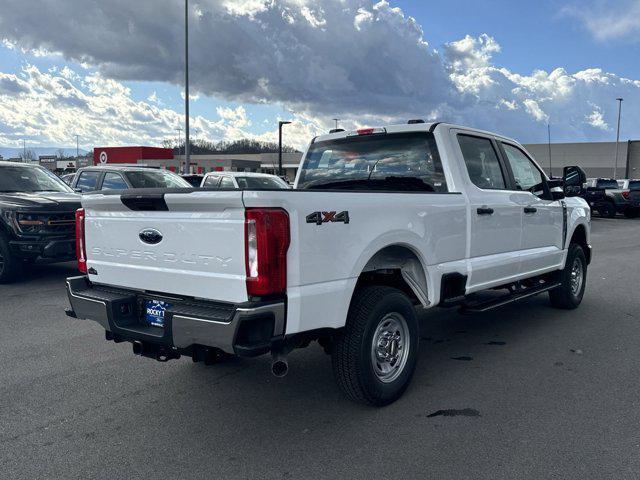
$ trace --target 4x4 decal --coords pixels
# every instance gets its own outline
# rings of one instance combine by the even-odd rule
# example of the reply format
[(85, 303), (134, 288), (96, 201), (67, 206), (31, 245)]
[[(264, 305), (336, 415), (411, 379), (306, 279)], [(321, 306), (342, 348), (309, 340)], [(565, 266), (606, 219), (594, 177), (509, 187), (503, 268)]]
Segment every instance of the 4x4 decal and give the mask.
[(335, 211), (331, 211), (327, 212), (314, 212), (306, 216), (306, 223), (313, 223), (317, 225), (321, 225), (324, 223), (340, 223), (349, 224), (349, 211), (343, 211), (338, 213)]

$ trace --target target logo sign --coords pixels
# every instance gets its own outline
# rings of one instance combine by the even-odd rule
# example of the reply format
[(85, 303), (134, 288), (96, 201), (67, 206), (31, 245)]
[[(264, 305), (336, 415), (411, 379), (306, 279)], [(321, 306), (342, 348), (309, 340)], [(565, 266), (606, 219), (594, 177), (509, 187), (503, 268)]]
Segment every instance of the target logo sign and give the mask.
[(101, 164), (106, 164), (108, 160), (108, 156), (105, 150), (100, 153), (99, 159)]

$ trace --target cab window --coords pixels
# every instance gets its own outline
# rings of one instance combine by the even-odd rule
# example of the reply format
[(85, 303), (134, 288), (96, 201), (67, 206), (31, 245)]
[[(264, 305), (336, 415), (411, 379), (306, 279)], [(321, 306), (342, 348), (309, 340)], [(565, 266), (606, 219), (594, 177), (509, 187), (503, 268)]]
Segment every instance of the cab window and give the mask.
[(95, 191), (97, 187), (97, 182), (101, 172), (95, 171), (83, 171), (79, 176), (78, 180), (75, 187), (79, 189), (83, 192)]
[(210, 175), (205, 178), (205, 180), (203, 186), (203, 188), (217, 188), (220, 180), (220, 177), (216, 175)]
[(458, 140), (471, 182), (478, 187), (482, 189), (505, 189), (506, 185), (499, 159), (491, 140), (487, 138), (467, 135), (458, 135)]
[(220, 186), (221, 189), (234, 189), (236, 188), (233, 181), (230, 177), (222, 177), (221, 183)]
[(543, 178), (542, 173), (525, 153), (518, 148), (510, 144), (502, 143), (506, 156), (513, 173), (516, 184), (516, 189), (521, 190), (525, 190), (533, 192), (541, 189)]
[(128, 189), (128, 186), (120, 174), (111, 172), (105, 174), (102, 185), (102, 190), (121, 190)]

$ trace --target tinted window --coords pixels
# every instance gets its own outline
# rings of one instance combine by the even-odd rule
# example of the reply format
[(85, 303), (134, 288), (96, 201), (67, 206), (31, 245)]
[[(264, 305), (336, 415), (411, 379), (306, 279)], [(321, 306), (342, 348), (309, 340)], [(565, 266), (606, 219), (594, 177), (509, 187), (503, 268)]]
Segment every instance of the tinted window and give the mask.
[(147, 188), (191, 188), (191, 185), (178, 175), (169, 171), (159, 170), (143, 170), (138, 171), (130, 171), (125, 173), (126, 178), (133, 187), (142, 189)]
[(108, 172), (110, 173), (106, 173), (104, 179), (103, 178), (102, 190), (119, 190), (128, 189), (128, 186), (120, 174), (114, 173)]
[(207, 176), (204, 183), (203, 187), (212, 188), (217, 188), (220, 180), (220, 176), (215, 176), (211, 175), (213, 176)]
[(506, 185), (500, 164), (496, 152), (490, 139), (465, 135), (458, 135), (458, 140), (470, 179), (475, 185), (482, 189), (505, 189)]
[(630, 181), (629, 184), (629, 189), (633, 191), (637, 191), (640, 190), (640, 181)]
[(0, 192), (43, 192), (47, 191), (54, 192), (71, 192), (72, 190), (50, 171), (40, 167), (10, 166), (6, 167), (0, 167)]
[(618, 189), (618, 185), (616, 180), (610, 179), (597, 179), (596, 184), (596, 188), (605, 189)]
[(85, 171), (80, 174), (77, 182), (76, 187), (77, 188), (84, 192), (92, 191), (96, 190), (97, 182), (101, 172), (95, 171)]
[(289, 188), (286, 182), (278, 177), (256, 176), (249, 176), (245, 177), (236, 177), (236, 181), (240, 189), (249, 189), (253, 190), (268, 189), (287, 189)]
[(529, 158), (519, 149), (511, 145), (502, 143), (503, 147), (512, 170), (516, 183), (516, 188), (523, 190), (535, 191), (539, 189), (542, 183), (542, 174)]
[(423, 132), (412, 132), (400, 134), (385, 134), (352, 136), (336, 140), (317, 142), (311, 145), (304, 162), (297, 185), (298, 189), (318, 189), (408, 190), (436, 192), (447, 192), (447, 187), (442, 167), (433, 135)]
[(220, 188), (223, 189), (236, 189), (235, 185), (233, 181), (230, 177), (222, 177), (221, 183), (220, 184)]

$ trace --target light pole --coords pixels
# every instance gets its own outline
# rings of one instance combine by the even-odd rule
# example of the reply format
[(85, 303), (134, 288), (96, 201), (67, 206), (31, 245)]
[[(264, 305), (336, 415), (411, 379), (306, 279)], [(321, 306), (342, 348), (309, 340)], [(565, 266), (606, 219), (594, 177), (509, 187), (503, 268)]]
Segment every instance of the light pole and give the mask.
[(279, 165), (278, 172), (279, 176), (281, 177), (283, 176), (282, 157), (282, 129), (283, 125), (291, 124), (293, 122), (289, 121), (279, 121), (278, 127), (279, 133), (279, 138), (278, 161), (278, 167)]
[(24, 138), (23, 141), (23, 162), (26, 162), (26, 142)]
[(338, 118), (334, 118), (333, 120), (335, 123), (335, 128), (337, 131), (338, 127), (339, 118), (338, 120)]
[(619, 104), (618, 115), (617, 127), (616, 148), (616, 153), (614, 163), (614, 168), (613, 172), (614, 172), (613, 178), (616, 179), (617, 177), (617, 165), (618, 161), (619, 141), (620, 132), (621, 112), (621, 108), (623, 100), (623, 98), (619, 98), (615, 99), (617, 100)]
[(552, 168), (551, 149), (551, 141), (550, 128), (550, 124), (548, 123), (548, 144), (549, 164), (549, 178), (553, 178), (552, 172)]
[(79, 156), (79, 135), (77, 134), (73, 135), (76, 137), (76, 161), (78, 160)]
[(178, 133), (178, 155), (182, 154), (181, 153), (181, 136), (182, 128), (179, 127), (175, 129)]
[(184, 174), (188, 174), (190, 165), (190, 155), (189, 114), (189, 60), (188, 37), (188, 19), (189, 15), (188, 0), (185, 0), (185, 155)]

